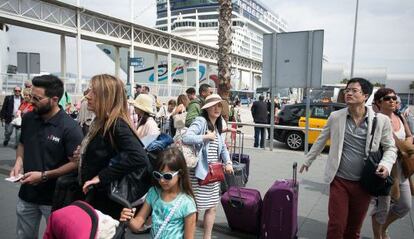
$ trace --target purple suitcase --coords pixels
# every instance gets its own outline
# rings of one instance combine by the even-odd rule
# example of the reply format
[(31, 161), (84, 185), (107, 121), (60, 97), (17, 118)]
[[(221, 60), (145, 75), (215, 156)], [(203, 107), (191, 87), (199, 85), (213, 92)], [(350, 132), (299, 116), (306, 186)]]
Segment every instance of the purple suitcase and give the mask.
[(261, 239), (269, 238), (272, 239), (276, 238), (281, 239), (288, 239), (297, 238), (298, 224), (298, 195), (299, 187), (297, 181), (297, 164), (296, 161), (293, 165), (293, 179), (285, 180), (277, 180), (267, 192), (264, 197), (261, 221)]
[(232, 161), (236, 161), (238, 162), (246, 165), (246, 182), (248, 181), (249, 171), (250, 162), (250, 158), (249, 155), (245, 154), (243, 154), (244, 148), (244, 133), (243, 133), (239, 130), (237, 130), (236, 134), (240, 136), (238, 137), (239, 145), (239, 153), (236, 153), (236, 141), (238, 140), (235, 140), (233, 147), (233, 152), (231, 156), (232, 160)]
[(262, 206), (262, 199), (259, 191), (254, 189), (235, 187), (230, 187), (228, 191), (222, 195), (221, 199), (221, 203), (223, 207), (229, 226), (233, 230), (235, 230), (247, 233), (258, 235), (260, 230), (260, 218)]

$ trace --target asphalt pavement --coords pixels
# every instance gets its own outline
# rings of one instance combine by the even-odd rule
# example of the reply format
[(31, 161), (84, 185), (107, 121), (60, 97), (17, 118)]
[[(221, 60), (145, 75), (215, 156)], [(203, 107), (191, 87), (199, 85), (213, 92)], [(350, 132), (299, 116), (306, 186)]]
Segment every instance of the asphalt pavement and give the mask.
[[(323, 176), (326, 154), (322, 154), (313, 164), (308, 173), (298, 175), (300, 185), (299, 194), (299, 207), (298, 214), (299, 230), (298, 234), (299, 238), (304, 238), (317, 239), (326, 237), (326, 233), (328, 217), (327, 210), (329, 189), (328, 185), (323, 182)], [(273, 152), (266, 149), (257, 149), (251, 148), (252, 140), (248, 137), (245, 141), (246, 148), (245, 153), (250, 155), (251, 161), (249, 182), (246, 187), (259, 189), (263, 198), (268, 189), (276, 179), (292, 178), (292, 164), (296, 161), (300, 167), (304, 160), (304, 156), (303, 152), (293, 151), (287, 150), (283, 144), (278, 143), (274, 143), (275, 148)], [(0, 146), (0, 238), (4, 239), (15, 238), (15, 227), (16, 221), (15, 210), (17, 194), (19, 189), (19, 184), (7, 182), (4, 180), (14, 162), (15, 154), (14, 145), (12, 142), (6, 147)], [(390, 237), (394, 239), (403, 239), (414, 238), (414, 226), (413, 221), (414, 215), (412, 211), (410, 214), (399, 220), (390, 226), (389, 231)], [(230, 230), (221, 205), (218, 206), (216, 221), (213, 233), (213, 238), (256, 238), (253, 236), (247, 235)], [(370, 217), (367, 217), (362, 228), (362, 238), (372, 238)], [(141, 236), (128, 234), (126, 238), (149, 238), (149, 235)], [(197, 228), (196, 238), (202, 238), (202, 229), (199, 225)], [(0, 142), (3, 142), (3, 129), (0, 129)], [(42, 234), (45, 225), (43, 221), (40, 234)], [(245, 126), (242, 130), (248, 130)]]

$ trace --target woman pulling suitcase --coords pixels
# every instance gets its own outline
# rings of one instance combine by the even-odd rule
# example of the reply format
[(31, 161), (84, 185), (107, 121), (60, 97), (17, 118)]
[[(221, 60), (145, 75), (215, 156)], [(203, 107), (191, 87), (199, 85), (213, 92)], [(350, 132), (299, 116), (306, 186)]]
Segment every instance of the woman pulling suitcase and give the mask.
[(206, 182), (206, 179), (213, 175), (211, 169), (215, 167), (223, 173), (223, 169), (222, 160), (224, 164), (224, 171), (227, 173), (233, 173), (232, 161), (229, 156), (229, 153), (224, 143), (224, 140), (221, 136), (223, 127), (221, 118), (222, 108), (222, 98), (216, 94), (212, 94), (206, 98), (205, 104), (202, 108), (201, 116), (196, 118), (183, 136), (182, 142), (188, 145), (195, 145), (197, 150), (199, 159), (196, 169), (190, 170), (191, 183), (194, 191), (198, 212), (205, 211), (203, 225), (204, 223), (204, 239), (209, 239), (211, 236), (216, 214), (216, 207), (220, 200), (220, 181), (213, 180)]

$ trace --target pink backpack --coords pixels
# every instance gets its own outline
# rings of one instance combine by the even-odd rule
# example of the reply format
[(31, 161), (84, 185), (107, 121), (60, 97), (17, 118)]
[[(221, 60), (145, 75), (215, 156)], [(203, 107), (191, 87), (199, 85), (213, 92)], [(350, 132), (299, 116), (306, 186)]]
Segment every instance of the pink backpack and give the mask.
[(98, 216), (93, 207), (87, 203), (83, 201), (75, 201), (70, 205), (55, 211), (51, 214), (49, 218), (47, 227), (43, 237), (43, 239), (95, 239), (96, 237), (98, 226)]

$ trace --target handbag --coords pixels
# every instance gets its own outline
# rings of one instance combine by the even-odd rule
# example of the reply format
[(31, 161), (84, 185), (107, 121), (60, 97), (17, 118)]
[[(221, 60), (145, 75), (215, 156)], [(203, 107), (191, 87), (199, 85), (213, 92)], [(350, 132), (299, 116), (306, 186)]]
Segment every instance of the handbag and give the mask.
[(187, 112), (183, 112), (179, 113), (173, 116), (173, 122), (174, 128), (179, 129), (183, 128), (185, 127), (185, 123)]
[(178, 131), (175, 137), (174, 138), (174, 142), (176, 146), (180, 149), (183, 154), (185, 160), (188, 168), (193, 169), (191, 168), (195, 168), (198, 162), (198, 154), (195, 146), (193, 145), (187, 145), (182, 142), (182, 131), (185, 129), (178, 129)]
[(378, 176), (376, 173), (377, 168), (382, 158), (383, 153), (380, 144), (378, 151), (372, 153), (372, 147), (376, 125), (377, 123), (377, 117), (374, 117), (373, 122), (371, 133), (371, 139), (369, 149), (369, 154), (365, 162), (363, 170), (361, 176), (360, 181), (361, 185), (370, 195), (375, 196), (386, 196), (390, 194), (390, 191), (393, 184), (393, 179), (391, 176), (387, 176), (385, 179)]
[(22, 122), (22, 120), (21, 116), (19, 116), (17, 117), (12, 120), (10, 124), (16, 127), (20, 127)]
[[(140, 167), (129, 173), (120, 179), (111, 182), (109, 188), (110, 190), (108, 195), (110, 199), (117, 202), (122, 205), (126, 207), (131, 206), (133, 207), (141, 204), (145, 201), (145, 197), (151, 185), (151, 179), (150, 175), (152, 170), (152, 167), (148, 161), (147, 163), (147, 167)], [(110, 164), (114, 164), (119, 162), (123, 157), (127, 157), (127, 154), (124, 152), (119, 152), (115, 157), (110, 160)]]
[(204, 185), (215, 182), (220, 182), (224, 181), (225, 177), (224, 176), (223, 166), (222, 163), (210, 163), (208, 166), (208, 172), (206, 178), (203, 180), (199, 179), (198, 183), (200, 184), (198, 185)]
[(408, 178), (412, 175), (414, 174), (414, 146), (411, 141), (404, 140), (400, 140), (396, 138), (395, 139), (396, 145), (399, 151), (399, 157), (401, 164), (403, 173), (406, 178)]

